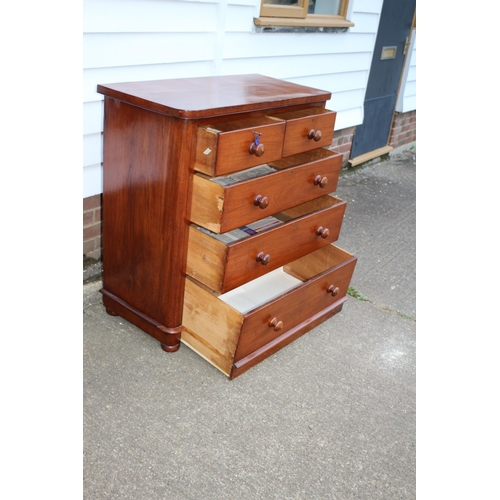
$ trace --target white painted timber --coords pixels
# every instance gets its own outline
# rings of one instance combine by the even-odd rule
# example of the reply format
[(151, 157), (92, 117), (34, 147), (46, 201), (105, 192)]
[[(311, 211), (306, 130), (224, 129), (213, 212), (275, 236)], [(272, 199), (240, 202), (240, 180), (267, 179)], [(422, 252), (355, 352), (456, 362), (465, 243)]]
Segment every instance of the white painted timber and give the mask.
[[(340, 103), (342, 99), (342, 94), (335, 94), (335, 98), (330, 101), (329, 106), (333, 109), (339, 109), (336, 120), (335, 127), (336, 130), (341, 130), (346, 128), (353, 127), (352, 123), (362, 123), (363, 117), (363, 109), (358, 106), (348, 109), (343, 109), (341, 111), (337, 102)], [(356, 93), (353, 90), (352, 93)], [(362, 94), (364, 95), (364, 91)]]
[(405, 60), (405, 62), (396, 104), (396, 111), (405, 113), (416, 109), (416, 28), (414, 28), (411, 33), (409, 50), (408, 55)]
[(83, 168), (83, 198), (85, 198), (99, 194), (103, 192), (102, 169), (101, 163), (89, 166)]
[(205, 2), (196, 1), (154, 0), (84, 0), (83, 19), (83, 27), (84, 33), (152, 33), (181, 32), (209, 32), (214, 30), (217, 20), (217, 1), (212, 0)]
[[(347, 54), (361, 52), (372, 53), (375, 40), (375, 34), (356, 34), (351, 36), (347, 33), (254, 33), (250, 34), (244, 33), (226, 33), (223, 55), (224, 59), (276, 56), (291, 56), (339, 53)], [(311, 68), (311, 72), (315, 73), (315, 68)]]
[(383, 0), (356, 0), (353, 4), (353, 9), (357, 12), (369, 13), (380, 14), (381, 10), (382, 10)]
[(113, 83), (133, 81), (142, 81), (168, 79), (204, 76), (210, 76), (212, 73), (212, 61), (197, 61), (191, 62), (139, 66), (127, 66), (115, 68), (108, 68), (88, 69), (84, 71), (83, 78), (83, 101), (86, 102), (98, 100), (102, 100), (103, 96), (97, 93), (96, 89), (98, 84)]
[(350, 30), (350, 34), (357, 33), (376, 33), (377, 31), (380, 17), (378, 13), (365, 13), (355, 12), (351, 20), (355, 25)]
[(210, 33), (107, 33), (105, 34), (85, 34), (83, 41), (83, 65), (84, 69), (90, 68), (115, 67), (178, 62), (213, 60), (214, 34)]
[[(350, 0), (348, 18), (356, 25), (344, 33), (257, 33), (252, 19), (259, 16), (260, 0), (83, 0), (83, 85), (84, 197), (102, 193), (102, 154), (103, 96), (96, 92), (97, 84), (217, 75), (258, 73), (329, 91), (333, 96), (326, 106), (337, 111), (336, 130), (362, 124), (363, 102), (383, 0)], [(408, 70), (408, 79), (402, 106), (409, 107), (415, 72), (411, 64)]]
[[(252, 73), (261, 73), (271, 77), (286, 79), (304, 76), (313, 76), (311, 72), (313, 67), (316, 75), (320, 75), (324, 74), (337, 75), (341, 74), (353, 76), (352, 86), (356, 88), (359, 84), (358, 77), (353, 73), (358, 72), (367, 72), (367, 60), (369, 68), (369, 54), (359, 53), (348, 56), (345, 54), (327, 54), (292, 56), (279, 56), (255, 58), (229, 59), (224, 61), (224, 75), (239, 74), (247, 72)], [(334, 87), (332, 90), (337, 91)]]
[(90, 134), (100, 134), (103, 129), (103, 100), (98, 100), (93, 102), (85, 102), (83, 105), (83, 132), (84, 136)]
[(100, 163), (102, 160), (102, 135), (99, 131), (99, 133), (87, 134), (83, 136), (84, 143), (83, 154), (83, 163), (84, 167)]
[(225, 30), (227, 32), (246, 32), (251, 33), (254, 29), (253, 19), (255, 15), (255, 7), (252, 5), (227, 5), (227, 12)]

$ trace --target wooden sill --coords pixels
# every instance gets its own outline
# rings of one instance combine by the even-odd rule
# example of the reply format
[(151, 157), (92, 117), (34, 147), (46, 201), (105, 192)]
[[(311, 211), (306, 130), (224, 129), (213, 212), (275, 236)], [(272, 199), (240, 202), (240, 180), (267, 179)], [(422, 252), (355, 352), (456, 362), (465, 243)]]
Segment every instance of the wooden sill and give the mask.
[(351, 159), (348, 161), (351, 166), (352, 167), (356, 166), (389, 153), (394, 149), (392, 146), (387, 145), (387, 146), (377, 149), (356, 157)]
[(327, 16), (310, 14), (305, 18), (290, 18), (268, 17), (264, 17), (254, 18), (254, 23), (256, 26), (299, 27), (305, 27), (318, 28), (322, 27), (343, 28), (353, 27), (355, 24), (343, 18), (334, 16)]

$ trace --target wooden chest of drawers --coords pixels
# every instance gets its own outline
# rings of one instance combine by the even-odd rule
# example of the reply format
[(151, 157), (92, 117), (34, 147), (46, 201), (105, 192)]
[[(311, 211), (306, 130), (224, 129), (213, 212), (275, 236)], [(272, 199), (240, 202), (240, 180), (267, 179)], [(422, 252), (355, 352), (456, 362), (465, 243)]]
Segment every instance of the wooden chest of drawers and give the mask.
[(341, 155), (324, 148), (331, 144), (336, 113), (324, 108), (331, 93), (258, 75), (242, 75), (99, 85), (97, 90), (105, 96), (104, 135), (103, 246), (103, 302), (109, 314), (120, 315), (160, 341), (164, 351), (178, 350), (181, 340), (232, 379), (342, 309), (357, 258), (332, 244), (339, 238), (346, 202), (334, 197), (341, 166)]

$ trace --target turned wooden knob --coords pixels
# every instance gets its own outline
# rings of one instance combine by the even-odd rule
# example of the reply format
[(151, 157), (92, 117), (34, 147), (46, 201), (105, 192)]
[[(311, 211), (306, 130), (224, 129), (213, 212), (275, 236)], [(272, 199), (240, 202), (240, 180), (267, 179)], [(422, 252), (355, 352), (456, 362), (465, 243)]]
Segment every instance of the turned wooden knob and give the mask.
[(258, 157), (262, 156), (264, 154), (265, 150), (264, 144), (255, 142), (250, 145), (250, 146), (249, 150), (250, 154), (253, 154)]
[(320, 130), (315, 131), (314, 129), (311, 129), (308, 134), (308, 138), (311, 139), (312, 139), (316, 142), (320, 141), (322, 136), (322, 134)]
[(317, 175), (314, 180), (314, 185), (318, 185), (322, 188), (323, 188), (327, 185), (328, 181), (327, 177), (322, 177), (321, 175)]
[(259, 196), (258, 194), (254, 200), (254, 205), (260, 207), (258, 208), (265, 209), (269, 205), (269, 201), (268, 197), (260, 195)]
[(329, 232), (328, 228), (324, 228), (321, 226), (319, 226), (316, 232), (316, 235), (320, 236), (321, 238), (325, 239), (329, 236)]
[(327, 290), (327, 293), (331, 294), (333, 298), (334, 297), (337, 296), (340, 290), (338, 289), (340, 288), (333, 285), (330, 285)]
[(256, 261), (261, 263), (262, 265), (266, 266), (269, 264), (270, 260), (271, 259), (269, 254), (265, 254), (264, 252), (260, 252), (257, 256)]
[(282, 329), (283, 327), (283, 323), (282, 321), (278, 321), (277, 318), (273, 318), (269, 323), (269, 327), (271, 327), (275, 330), (273, 331), (278, 331)]

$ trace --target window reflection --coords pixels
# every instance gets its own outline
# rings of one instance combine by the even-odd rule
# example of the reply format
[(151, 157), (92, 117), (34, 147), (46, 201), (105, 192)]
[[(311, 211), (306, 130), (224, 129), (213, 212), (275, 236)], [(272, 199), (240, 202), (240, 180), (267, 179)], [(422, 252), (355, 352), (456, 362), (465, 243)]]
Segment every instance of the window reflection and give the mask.
[[(333, 15), (340, 15), (341, 0), (308, 0), (308, 14)], [(297, 6), (299, 6), (302, 4), (301, 0), (264, 0), (264, 4), (269, 5)]]

